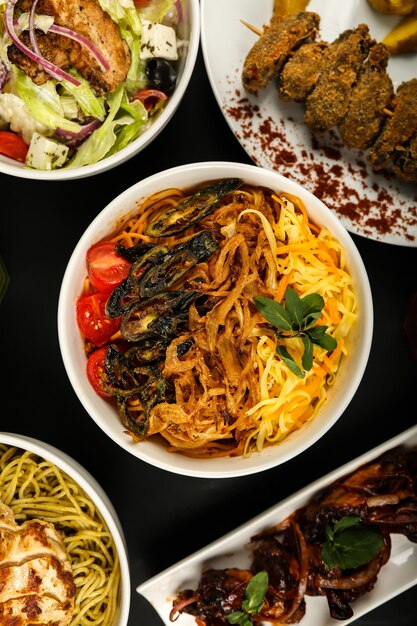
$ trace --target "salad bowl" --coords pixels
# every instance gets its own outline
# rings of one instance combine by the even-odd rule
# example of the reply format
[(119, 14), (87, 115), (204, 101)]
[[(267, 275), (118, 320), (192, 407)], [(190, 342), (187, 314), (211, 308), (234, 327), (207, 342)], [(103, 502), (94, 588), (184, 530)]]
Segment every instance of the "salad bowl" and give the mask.
[[(274, 172), (251, 165), (225, 162), (203, 162), (172, 168), (138, 182), (113, 200), (94, 220), (83, 234), (69, 260), (61, 286), (58, 308), (58, 331), (61, 353), (67, 374), (84, 410), (114, 442), (142, 461), (168, 471), (189, 476), (217, 478), (234, 477), (261, 472), (285, 462), (306, 450), (322, 437), (342, 415), (360, 384), (366, 365), (372, 340), (373, 316), (372, 298), (366, 271), (356, 246), (348, 233), (335, 216), (324, 204), (298, 184)], [(303, 202), (310, 219), (316, 224), (326, 228), (340, 243), (352, 279), (357, 301), (357, 318), (350, 334), (350, 347), (348, 356), (342, 360), (340, 368), (326, 400), (321, 406), (314, 418), (278, 443), (248, 454), (219, 456), (215, 458), (196, 458), (182, 453), (169, 451), (169, 446), (161, 440), (151, 437), (138, 441), (127, 432), (111, 399), (98, 395), (87, 377), (87, 358), (85, 340), (80, 331), (77, 311), (86, 276), (86, 253), (96, 244), (106, 241), (124, 223), (137, 213), (142, 202), (163, 190), (176, 189), (191, 190), (221, 179), (242, 179), (246, 185), (267, 188), (299, 198)]]
[[(34, 5), (39, 13), (22, 12), (15, 0), (5, 0), (0, 5), (2, 43), (0, 49), (0, 172), (18, 177), (41, 180), (67, 180), (91, 176), (115, 167), (137, 154), (152, 142), (170, 121), (186, 92), (196, 62), (200, 33), (199, 1), (194, 0), (130, 0), (120, 3), (109, 0), (92, 3), (87, 0), (65, 0), (64, 6), (53, 2), (43, 8), (42, 1)], [(85, 25), (86, 20), (82, 18), (86, 10), (92, 27)]]

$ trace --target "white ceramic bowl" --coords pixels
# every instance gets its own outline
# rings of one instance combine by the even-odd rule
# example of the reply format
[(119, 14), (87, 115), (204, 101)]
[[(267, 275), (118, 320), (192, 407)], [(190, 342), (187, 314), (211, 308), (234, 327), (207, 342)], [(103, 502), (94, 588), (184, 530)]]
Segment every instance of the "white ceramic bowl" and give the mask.
[(182, 99), (187, 88), (193, 72), (198, 52), (200, 37), (200, 15), (199, 0), (183, 0), (183, 20), (178, 34), (181, 39), (188, 42), (187, 47), (184, 46), (185, 54), (180, 57), (178, 63), (178, 74), (177, 85), (166, 106), (150, 127), (140, 136), (123, 149), (112, 155), (103, 159), (97, 163), (81, 167), (48, 171), (28, 169), (21, 163), (0, 154), (0, 172), (19, 177), (38, 180), (65, 180), (83, 178), (106, 171), (126, 161), (141, 151), (157, 137), (173, 116)]
[[(363, 375), (370, 351), (373, 326), (372, 298), (366, 270), (353, 240), (335, 215), (319, 200), (299, 185), (273, 171), (263, 169), (253, 165), (223, 162), (207, 162), (176, 167), (150, 177), (137, 183), (114, 199), (94, 220), (84, 233), (71, 256), (62, 282), (58, 310), (58, 333), (63, 362), (72, 385), (84, 408), (100, 427), (116, 443), (140, 459), (165, 470), (189, 476), (217, 478), (242, 476), (262, 471), (280, 464), (297, 455), (317, 441), (340, 417), (355, 393)], [(85, 271), (85, 259), (88, 248), (94, 243), (109, 236), (117, 223), (121, 223), (137, 211), (137, 203), (156, 191), (171, 187), (189, 188), (205, 182), (229, 177), (239, 177), (249, 184), (267, 187), (297, 195), (304, 203), (313, 222), (326, 227), (344, 247), (348, 266), (353, 280), (358, 302), (358, 320), (351, 335), (352, 347), (348, 356), (341, 365), (335, 383), (329, 392), (327, 400), (314, 420), (289, 436), (278, 445), (266, 448), (260, 453), (254, 453), (249, 457), (229, 457), (197, 460), (180, 454), (169, 453), (164, 446), (150, 439), (136, 444), (125, 434), (115, 408), (96, 394), (90, 385), (85, 374), (86, 360), (83, 344), (76, 322), (75, 305), (77, 298), (81, 293)]]
[(114, 541), (119, 558), (121, 575), (121, 594), (119, 610), (115, 622), (111, 626), (127, 626), (131, 599), (131, 588), (130, 575), (127, 551), (123, 530), (116, 512), (110, 500), (102, 488), (90, 473), (75, 460), (60, 450), (42, 441), (19, 434), (0, 432), (0, 443), (11, 447), (15, 447), (32, 452), (47, 461), (55, 465), (75, 481), (93, 501), (105, 521)]

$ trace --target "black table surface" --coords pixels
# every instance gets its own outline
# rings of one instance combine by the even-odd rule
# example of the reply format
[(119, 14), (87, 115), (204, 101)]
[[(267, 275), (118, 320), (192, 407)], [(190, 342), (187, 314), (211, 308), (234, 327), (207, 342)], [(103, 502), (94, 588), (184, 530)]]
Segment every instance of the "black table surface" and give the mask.
[[(375, 320), (372, 348), (365, 374), (356, 394), (345, 412), (325, 436), (307, 451), (285, 464), (253, 476), (229, 479), (204, 479), (179, 476), (148, 465), (123, 450), (103, 433), (84, 410), (71, 387), (62, 363), (57, 334), (57, 304), (63, 274), (72, 251), (85, 229), (99, 212), (121, 192), (143, 178), (173, 166), (195, 162), (222, 160), (252, 163), (233, 135), (213, 96), (200, 51), (189, 88), (173, 119), (150, 146), (126, 163), (100, 175), (72, 181), (33, 181), (0, 174), (1, 204), (0, 252), (10, 275), (10, 283), (0, 307), (2, 388), (0, 430), (35, 437), (61, 449), (78, 461), (98, 480), (112, 501), (123, 526), (129, 553), (132, 588), (129, 626), (163, 626), (160, 618), (144, 598), (135, 592), (136, 586), (253, 517), (309, 483), (408, 428), (416, 423), (417, 362), (403, 329), (404, 318), (410, 298), (417, 290), (417, 249), (387, 244), (352, 235), (366, 266), (373, 293)], [(416, 586), (354, 622), (359, 626), (384, 625), (416, 626)]]

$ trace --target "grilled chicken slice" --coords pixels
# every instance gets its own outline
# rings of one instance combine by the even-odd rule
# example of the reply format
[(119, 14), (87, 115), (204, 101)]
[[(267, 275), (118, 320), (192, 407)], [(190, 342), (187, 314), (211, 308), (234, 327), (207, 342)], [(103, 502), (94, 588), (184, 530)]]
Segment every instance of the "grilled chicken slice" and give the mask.
[(2, 604), (0, 610), (0, 626), (67, 626), (71, 623), (72, 617), (72, 613), (68, 612), (63, 605), (51, 597), (41, 597), (34, 594), (13, 599)]
[(0, 626), (67, 626), (71, 622), (74, 612), (74, 601), (76, 590), (70, 561), (60, 536), (53, 524), (35, 519), (29, 520), (20, 525), (16, 523), (11, 509), (0, 502)]
[(368, 157), (369, 163), (374, 170), (378, 171), (390, 165), (393, 157), (398, 151), (402, 151), (407, 143), (417, 130), (417, 79), (413, 79), (403, 82), (398, 88), (395, 97), (391, 103), (392, 115), (386, 121), (379, 136), (370, 150)]
[(281, 19), (273, 18), (267, 30), (259, 38), (249, 52), (245, 60), (242, 76), (243, 87), (250, 93), (257, 93), (258, 90), (267, 86), (273, 78), (277, 76), (281, 68), (291, 52), (304, 40), (315, 37), (318, 29), (320, 18), (315, 12), (302, 12), (295, 15), (285, 16)]
[[(50, 33), (44, 34), (37, 32), (37, 41), (40, 52), (47, 60), (65, 70), (71, 67), (76, 68), (83, 77), (88, 80), (97, 94), (114, 91), (126, 78), (130, 65), (130, 54), (126, 42), (122, 40), (118, 27), (107, 13), (103, 11), (96, 0), (39, 0), (36, 10), (38, 14), (53, 16), (57, 25), (64, 26), (87, 38), (104, 57), (110, 66), (108, 70), (103, 70), (95, 58), (87, 48), (74, 41), (62, 36)], [(27, 74), (38, 86), (44, 83), (51, 77), (38, 64), (30, 59), (13, 44), (8, 49), (9, 60)], [(17, 6), (23, 11), (29, 11), (32, 4), (30, 0), (20, 0)], [(28, 33), (24, 32), (21, 36), (23, 42), (30, 48)]]
[(368, 58), (360, 72), (357, 81), (352, 90), (347, 113), (338, 126), (339, 133), (346, 146), (359, 149), (367, 149), (374, 143), (386, 118), (384, 110), (392, 100), (394, 93), (392, 81), (386, 70), (389, 57), (388, 49), (380, 42), (371, 47)]
[(360, 69), (368, 54), (371, 43), (368, 27), (364, 24), (360, 24), (357, 28), (344, 31), (335, 41), (330, 44), (326, 52), (323, 70), (313, 90), (307, 99), (306, 104), (305, 121), (313, 132), (323, 133), (335, 127), (346, 114), (350, 99), (352, 86), (355, 82)]

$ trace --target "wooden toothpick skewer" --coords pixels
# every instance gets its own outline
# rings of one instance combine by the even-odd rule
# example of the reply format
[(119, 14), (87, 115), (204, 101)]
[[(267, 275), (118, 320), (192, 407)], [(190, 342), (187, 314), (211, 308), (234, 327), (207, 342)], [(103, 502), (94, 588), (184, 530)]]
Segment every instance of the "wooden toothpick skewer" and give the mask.
[(242, 20), (240, 20), (242, 24), (243, 24), (251, 30), (251, 31), (260, 36), (263, 35), (263, 31), (252, 25)]

